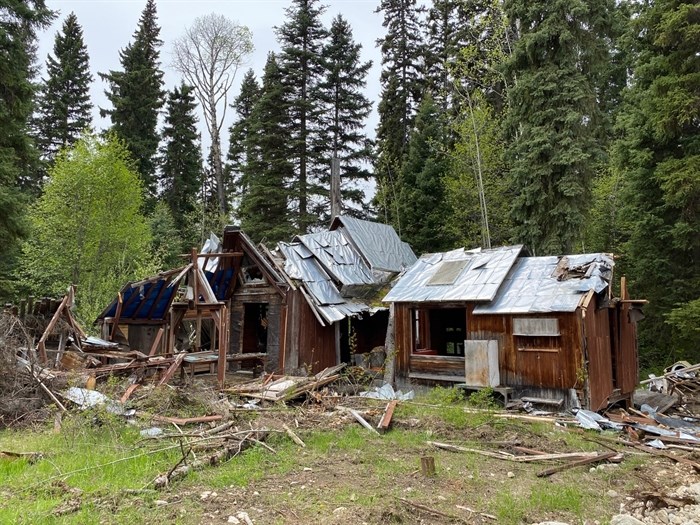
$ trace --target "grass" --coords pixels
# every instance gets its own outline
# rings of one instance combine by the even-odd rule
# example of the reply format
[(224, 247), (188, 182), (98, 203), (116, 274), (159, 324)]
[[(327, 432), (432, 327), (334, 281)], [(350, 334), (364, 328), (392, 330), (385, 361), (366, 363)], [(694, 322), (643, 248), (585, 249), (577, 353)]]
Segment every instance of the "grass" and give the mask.
[[(600, 450), (601, 446), (586, 439), (591, 434), (565, 431), (548, 424), (496, 418), (492, 410), (474, 413), (459, 391), (438, 388), (410, 403), (401, 403), (396, 410), (394, 429), (382, 436), (373, 435), (352, 421), (340, 426), (335, 418), (329, 428), (321, 424), (296, 429), (307, 447), (299, 448), (283, 433), (271, 433), (266, 442), (276, 453), (258, 446), (219, 466), (195, 472), (165, 491), (125, 494), (124, 490), (146, 488), (156, 475), (170, 469), (180, 458), (180, 449), (153, 452), (140, 440), (139, 429), (103, 412), (72, 413), (58, 435), (49, 427), (32, 431), (0, 431), (0, 450), (43, 452), (44, 458), (33, 464), (23, 460), (0, 460), (0, 523), (64, 524), (93, 523), (135, 524), (219, 522), (221, 509), (265, 509), (264, 513), (253, 517), (256, 524), (277, 523), (415, 522), (417, 518), (436, 520), (434, 516), (425, 515), (401, 502), (399, 497), (457, 516), (467, 507), (495, 515), (505, 525), (559, 519), (573, 524), (595, 519), (604, 522), (617, 510), (617, 502), (601, 497), (610, 487), (619, 492), (632, 492), (631, 471), (647, 462), (647, 456), (629, 456), (621, 466), (590, 473), (587, 468), (566, 471), (547, 479), (534, 476), (544, 465), (513, 463), (472, 454), (452, 453), (427, 446), (426, 440), (455, 442), (474, 448), (497, 449), (495, 442), (517, 438), (523, 445), (553, 451)], [(420, 472), (420, 456), (433, 455), (438, 475), (425, 479)], [(305, 417), (303, 411), (275, 412), (274, 420), (262, 423)], [(212, 501), (199, 497), (205, 491), (216, 491), (220, 500)], [(180, 406), (182, 399), (167, 400), (168, 407)], [(148, 442), (150, 446), (162, 448), (166, 442)], [(156, 500), (165, 498), (167, 506), (156, 506)], [(382, 403), (378, 403), (376, 412), (381, 413)], [(78, 502), (79, 508), (69, 511)]]

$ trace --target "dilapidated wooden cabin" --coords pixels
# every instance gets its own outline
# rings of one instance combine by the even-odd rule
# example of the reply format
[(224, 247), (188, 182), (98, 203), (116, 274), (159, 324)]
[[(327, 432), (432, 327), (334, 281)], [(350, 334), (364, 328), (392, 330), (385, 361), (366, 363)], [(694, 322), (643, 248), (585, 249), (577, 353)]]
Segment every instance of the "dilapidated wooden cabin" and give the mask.
[(560, 407), (581, 406), (597, 410), (617, 401), (629, 401), (637, 382), (638, 368), (636, 329), (639, 301), (629, 301), (623, 278), (621, 298), (612, 298), (613, 258), (607, 253), (529, 258), (523, 245), (484, 250), (459, 250), (422, 256), (396, 283), (383, 301), (394, 304), (397, 381), (463, 384), (468, 388), (494, 387), (506, 395)]
[(369, 354), (372, 349), (384, 345), (388, 321), (388, 308), (380, 302), (389, 283), (400, 272), (415, 262), (416, 258), (409, 246), (401, 240), (391, 226), (340, 215), (334, 219), (328, 231), (297, 236), (291, 243), (280, 243), (276, 252), (271, 256), (288, 283), (286, 327), (283, 369), (287, 372), (295, 372), (301, 369), (317, 372), (329, 366), (354, 361), (356, 356)]

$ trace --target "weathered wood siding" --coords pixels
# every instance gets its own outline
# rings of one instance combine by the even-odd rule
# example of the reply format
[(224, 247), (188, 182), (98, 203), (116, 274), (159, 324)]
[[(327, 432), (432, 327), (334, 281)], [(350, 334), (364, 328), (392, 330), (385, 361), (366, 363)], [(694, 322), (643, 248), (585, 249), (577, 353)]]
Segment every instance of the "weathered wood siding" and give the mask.
[(630, 318), (631, 312), (631, 305), (627, 303), (618, 304), (615, 311), (616, 317), (614, 325), (619, 335), (619, 343), (616, 348), (615, 357), (615, 377), (616, 387), (619, 388), (622, 394), (626, 394), (634, 392), (638, 381), (638, 355), (636, 325)]
[(319, 372), (325, 368), (336, 364), (336, 355), (335, 326), (321, 326), (321, 325), (299, 290), (287, 293), (286, 334), (284, 365), (284, 370), (288, 373), (293, 373), (300, 368), (310, 368), (313, 373)]
[(610, 325), (610, 309), (606, 307), (600, 307), (598, 298), (594, 296), (592, 300), (586, 308), (581, 311), (583, 327), (585, 358), (588, 363), (587, 373), (589, 401), (591, 410), (598, 410), (605, 407), (613, 390), (612, 359), (612, 347)]

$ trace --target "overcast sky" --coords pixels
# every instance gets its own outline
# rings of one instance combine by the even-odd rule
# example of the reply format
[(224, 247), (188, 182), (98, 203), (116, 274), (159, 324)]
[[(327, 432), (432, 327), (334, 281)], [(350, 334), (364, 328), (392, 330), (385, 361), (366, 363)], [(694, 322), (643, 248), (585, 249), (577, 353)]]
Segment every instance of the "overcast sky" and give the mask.
[[(59, 14), (52, 26), (40, 35), (38, 57), (43, 69), (47, 54), (52, 51), (55, 35), (59, 31), (66, 16), (71, 12), (75, 13), (83, 29), (91, 67), (95, 79), (91, 88), (91, 98), (95, 105), (94, 124), (99, 129), (107, 127), (110, 121), (99, 119), (98, 107), (110, 108), (103, 91), (107, 85), (98, 78), (97, 72), (105, 72), (111, 69), (121, 69), (118, 52), (130, 42), (146, 0), (47, 0), (46, 5)], [(158, 19), (164, 44), (161, 49), (161, 59), (167, 90), (180, 83), (180, 75), (170, 67), (172, 43), (196, 17), (215, 12), (247, 26), (252, 31), (255, 50), (249, 58), (249, 64), (239, 72), (230, 101), (238, 92), (238, 83), (248, 67), (252, 67), (260, 80), (268, 51), (279, 51), (274, 29), (285, 21), (285, 10), (292, 2), (273, 0), (254, 1), (236, 0), (157, 0)], [(377, 122), (376, 109), (379, 93), (380, 54), (374, 43), (383, 35), (382, 15), (373, 13), (380, 0), (333, 0), (324, 2), (328, 7), (322, 19), (327, 27), (337, 14), (342, 14), (351, 24), (356, 42), (363, 45), (362, 60), (373, 60), (374, 64), (367, 80), (367, 95), (373, 104), (373, 113), (368, 122), (368, 132), (372, 134)], [(208, 148), (209, 141), (200, 118), (203, 143)], [(228, 110), (225, 126), (226, 130), (232, 121), (232, 112)], [(224, 148), (228, 147), (228, 136), (224, 137)]]

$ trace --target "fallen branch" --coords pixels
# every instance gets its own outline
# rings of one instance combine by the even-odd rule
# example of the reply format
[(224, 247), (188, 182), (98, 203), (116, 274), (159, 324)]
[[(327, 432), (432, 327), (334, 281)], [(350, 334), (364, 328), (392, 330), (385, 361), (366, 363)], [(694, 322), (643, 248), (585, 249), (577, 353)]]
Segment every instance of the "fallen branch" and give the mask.
[(306, 446), (303, 440), (288, 427), (288, 425), (284, 424), (283, 423), (283, 428), (287, 434), (295, 443), (303, 448), (307, 447)]
[(612, 452), (608, 452), (596, 456), (575, 461), (545, 470), (541, 472), (537, 473), (537, 477), (546, 477), (559, 472), (576, 467), (600, 462), (611, 459), (619, 454)]
[(434, 515), (458, 521), (465, 523), (470, 523), (466, 520), (458, 516), (449, 514), (443, 512), (429, 507), (421, 504), (416, 503), (404, 498), (397, 497), (398, 500), (406, 504), (418, 509)]
[(237, 443), (225, 446), (211, 456), (194, 461), (189, 464), (181, 464), (175, 468), (164, 474), (157, 476), (153, 482), (154, 488), (159, 489), (165, 488), (173, 481), (181, 479), (187, 476), (191, 471), (200, 469), (205, 466), (212, 466), (217, 465), (236, 456), (246, 449), (265, 438), (268, 432), (264, 430), (251, 430)]
[(364, 427), (376, 435), (380, 435), (378, 431), (373, 427), (355, 410), (351, 408), (345, 407), (339, 405), (335, 407), (338, 410), (344, 411), (351, 414), (356, 420), (359, 423)]
[(551, 454), (539, 453), (530, 455), (518, 456), (503, 452), (493, 452), (469, 448), (451, 444), (428, 441), (427, 444), (435, 447), (453, 452), (462, 452), (473, 453), (489, 457), (516, 462), (530, 462), (547, 460), (570, 459), (574, 458), (581, 459), (589, 459), (597, 456), (598, 454), (594, 452), (556, 453)]
[(203, 416), (187, 418), (181, 418), (157, 415), (153, 415), (152, 418), (155, 421), (168, 423), (172, 423), (180, 425), (192, 424), (197, 423), (204, 423), (216, 421), (223, 419), (223, 415), (217, 415)]

